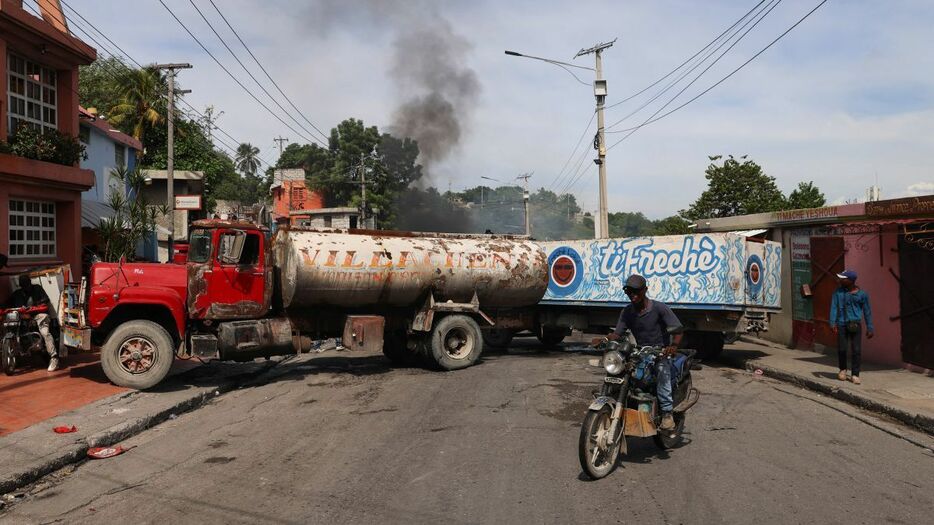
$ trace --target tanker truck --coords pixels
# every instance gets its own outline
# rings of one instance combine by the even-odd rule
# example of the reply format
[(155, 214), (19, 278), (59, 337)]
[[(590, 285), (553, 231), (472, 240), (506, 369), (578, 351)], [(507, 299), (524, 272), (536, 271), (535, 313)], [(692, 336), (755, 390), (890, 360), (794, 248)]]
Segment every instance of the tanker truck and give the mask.
[(406, 232), (347, 230), (280, 229), (273, 237), (266, 228), (243, 222), (208, 220), (193, 222), (186, 264), (126, 263), (99, 263), (92, 266), (89, 277), (63, 295), (63, 344), (78, 350), (100, 345), (102, 367), (108, 378), (117, 385), (139, 389), (151, 388), (165, 378), (176, 357), (244, 361), (311, 351), (316, 340), (338, 338), (345, 349), (379, 351), (395, 362), (425, 361), (442, 370), (453, 370), (475, 365), (483, 350), (482, 328), (495, 326), (498, 318), (518, 319), (541, 300), (548, 284), (547, 261), (542, 247), (526, 239), (505, 236), (437, 234), (423, 235)]

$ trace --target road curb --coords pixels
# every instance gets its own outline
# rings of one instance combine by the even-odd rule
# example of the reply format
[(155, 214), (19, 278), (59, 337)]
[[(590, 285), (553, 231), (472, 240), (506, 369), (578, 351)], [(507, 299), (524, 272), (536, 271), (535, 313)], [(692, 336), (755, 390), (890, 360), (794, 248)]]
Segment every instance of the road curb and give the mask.
[[(141, 417), (126, 421), (94, 434), (65, 447), (56, 454), (40, 458), (36, 463), (22, 470), (4, 474), (0, 479), (0, 495), (10, 493), (30, 484), (68, 465), (78, 463), (86, 459), (88, 448), (113, 445), (154, 427), (175, 415), (179, 415), (199, 408), (215, 397), (232, 390), (262, 375), (277, 365), (279, 361), (270, 361), (254, 371), (234, 376), (210, 390), (196, 393), (167, 407)], [(127, 393), (120, 393), (116, 397), (125, 397)]]
[(752, 372), (762, 370), (762, 375), (818, 392), (861, 408), (888, 416), (928, 434), (934, 436), (934, 418), (910, 412), (875, 400), (849, 390), (831, 386), (816, 380), (797, 374), (789, 372), (760, 363), (755, 359), (727, 359), (733, 364)]

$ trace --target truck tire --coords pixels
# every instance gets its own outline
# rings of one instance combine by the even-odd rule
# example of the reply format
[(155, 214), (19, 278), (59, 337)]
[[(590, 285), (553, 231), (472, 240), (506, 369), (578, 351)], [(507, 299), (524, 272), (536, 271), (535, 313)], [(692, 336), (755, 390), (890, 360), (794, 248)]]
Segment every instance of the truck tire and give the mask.
[(699, 332), (696, 333), (699, 344), (697, 345), (698, 355), (702, 360), (711, 360), (716, 358), (723, 352), (725, 341), (723, 332)]
[(514, 330), (508, 329), (502, 329), (493, 328), (482, 330), (482, 335), (485, 346), (496, 348), (507, 348), (511, 342), (515, 334)]
[(558, 346), (563, 341), (567, 334), (567, 329), (563, 327), (543, 326), (538, 331), (537, 337), (541, 344), (549, 348), (553, 348)]
[(483, 349), (483, 340), (480, 328), (476, 321), (470, 317), (463, 315), (448, 315), (437, 322), (431, 332), (429, 348), (431, 361), (443, 370), (455, 370), (464, 368), (474, 365), (479, 359)]
[(101, 361), (103, 369), (108, 378), (116, 385), (141, 390), (151, 388), (163, 380), (168, 373), (174, 360), (174, 346), (172, 338), (164, 328), (155, 322), (139, 320), (122, 323), (112, 332), (101, 349)]

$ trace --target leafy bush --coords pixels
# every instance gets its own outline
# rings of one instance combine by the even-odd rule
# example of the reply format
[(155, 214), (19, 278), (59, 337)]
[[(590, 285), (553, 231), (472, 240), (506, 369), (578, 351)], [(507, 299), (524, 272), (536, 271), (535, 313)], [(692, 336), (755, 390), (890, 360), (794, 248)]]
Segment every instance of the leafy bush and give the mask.
[(87, 158), (84, 145), (75, 137), (57, 130), (40, 130), (27, 125), (21, 125), (11, 137), (9, 145), (10, 153), (22, 157), (69, 166), (73, 166), (82, 160)]
[(105, 240), (102, 260), (109, 262), (115, 262), (125, 257), (129, 258), (134, 254), (138, 243), (154, 231), (160, 214), (165, 217), (170, 209), (164, 205), (156, 207), (150, 206), (138, 195), (146, 179), (138, 168), (132, 172), (123, 167), (112, 170), (111, 175), (130, 188), (130, 196), (126, 196), (120, 192), (114, 191), (110, 193), (109, 205), (114, 211), (113, 218), (102, 218), (97, 226), (101, 239)]

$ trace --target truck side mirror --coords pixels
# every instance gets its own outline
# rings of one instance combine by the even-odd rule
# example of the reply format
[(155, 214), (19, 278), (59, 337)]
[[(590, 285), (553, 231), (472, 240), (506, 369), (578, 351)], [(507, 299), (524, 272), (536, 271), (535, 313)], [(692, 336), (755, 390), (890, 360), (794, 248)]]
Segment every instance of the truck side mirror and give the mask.
[(222, 264), (238, 264), (242, 255), (247, 235), (244, 231), (237, 230), (226, 232), (221, 236), (220, 241), (219, 254), (218, 258)]

